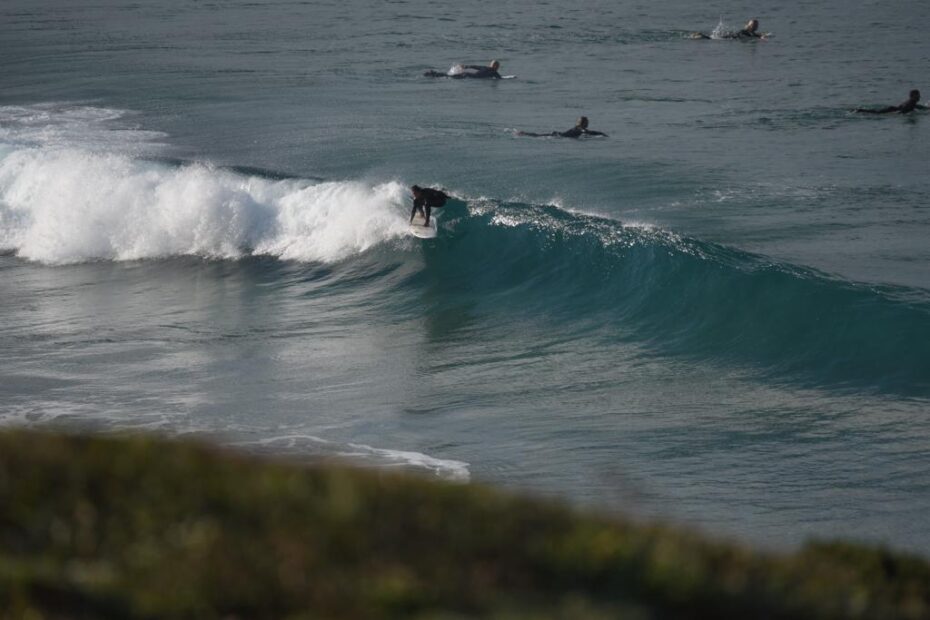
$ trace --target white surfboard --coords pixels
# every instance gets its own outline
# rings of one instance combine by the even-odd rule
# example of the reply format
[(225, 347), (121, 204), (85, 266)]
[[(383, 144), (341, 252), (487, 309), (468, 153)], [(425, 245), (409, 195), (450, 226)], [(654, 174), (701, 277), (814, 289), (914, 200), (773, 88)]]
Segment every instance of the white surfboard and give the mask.
[(437, 226), (435, 216), (431, 215), (430, 221), (429, 225), (424, 225), (425, 218), (417, 213), (409, 226), (409, 233), (419, 238), (428, 239), (435, 238), (437, 235)]

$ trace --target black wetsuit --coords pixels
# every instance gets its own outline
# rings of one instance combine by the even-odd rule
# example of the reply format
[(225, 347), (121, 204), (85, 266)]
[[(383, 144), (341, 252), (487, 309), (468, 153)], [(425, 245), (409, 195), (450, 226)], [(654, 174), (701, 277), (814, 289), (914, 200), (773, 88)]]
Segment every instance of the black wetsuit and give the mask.
[(535, 137), (555, 137), (578, 138), (582, 136), (607, 136), (607, 134), (602, 132), (589, 130), (578, 125), (568, 130), (560, 132), (556, 131), (547, 134), (527, 132), (519, 132), (519, 135)]
[(560, 137), (574, 138), (578, 138), (584, 135), (589, 136), (607, 136), (606, 133), (590, 130), (577, 125), (576, 126), (563, 132), (553, 132), (553, 135), (556, 135)]
[(419, 191), (420, 196), (414, 198), (411, 214), (411, 221), (416, 213), (419, 212), (424, 215), (425, 221), (424, 226), (429, 224), (431, 208), (439, 208), (444, 206), (448, 198), (444, 192), (431, 188), (421, 188)]
[(435, 71), (427, 71), (424, 75), (428, 77), (449, 77), (454, 79), (473, 78), (496, 79), (501, 79), (502, 77), (496, 70), (488, 66), (470, 65), (465, 65), (461, 68), (469, 70), (458, 73), (452, 74)]
[[(720, 35), (719, 38), (724, 39), (762, 38), (764, 36), (757, 31), (753, 31), (746, 29), (744, 29), (734, 33), (728, 33)], [(710, 35), (700, 32), (692, 33), (691, 38), (709, 40), (715, 38)]]
[(738, 38), (736, 39), (745, 38), (762, 38), (762, 34), (758, 33), (757, 31), (753, 31), (748, 29), (743, 29), (727, 38)]
[(855, 112), (876, 114), (897, 113), (907, 114), (917, 109), (926, 110), (928, 107), (918, 104), (918, 100), (910, 99), (897, 106), (890, 106), (879, 109), (870, 109), (860, 108), (855, 110)]
[[(729, 32), (719, 35), (718, 38), (723, 39), (761, 39), (763, 35), (760, 31), (744, 28), (737, 32)], [(702, 32), (691, 32), (691, 39), (712, 39), (715, 38)]]
[(465, 65), (463, 69), (470, 69), (475, 71), (464, 71), (460, 73), (452, 75), (453, 78), (474, 78), (497, 79), (501, 79), (502, 76), (494, 69), (489, 66)]

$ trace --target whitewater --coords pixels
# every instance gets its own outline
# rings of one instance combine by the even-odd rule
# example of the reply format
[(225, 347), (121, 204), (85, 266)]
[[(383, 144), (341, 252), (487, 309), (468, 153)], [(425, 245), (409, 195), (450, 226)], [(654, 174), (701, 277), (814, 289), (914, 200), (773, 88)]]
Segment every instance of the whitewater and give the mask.
[[(91, 432), (155, 432), (296, 459), (337, 459), (453, 480), (496, 484), (604, 510), (675, 521), (773, 548), (835, 535), (928, 553), (930, 368), (929, 117), (857, 118), (851, 107), (896, 102), (925, 74), (926, 51), (905, 25), (873, 7), (785, 5), (756, 16), (751, 6), (563, 6), (469, 3), (439, 11), (427, 4), (169, 3), (162, 8), (107, 1), (79, 8), (42, 0), (0, 7), (0, 47), (8, 60), (0, 73), (0, 425)], [(438, 213), (439, 237), (424, 242), (406, 233), (412, 183), (445, 188), (453, 198)], [(502, 82), (425, 80), (423, 70), (495, 58), (516, 78)], [(773, 36), (764, 42), (691, 41), (689, 32), (741, 24), (752, 16)], [(611, 137), (596, 140), (522, 139), (516, 131), (565, 130), (582, 114)], [(817, 27), (840, 13), (842, 35)], [(917, 21), (926, 8), (901, 5)]]

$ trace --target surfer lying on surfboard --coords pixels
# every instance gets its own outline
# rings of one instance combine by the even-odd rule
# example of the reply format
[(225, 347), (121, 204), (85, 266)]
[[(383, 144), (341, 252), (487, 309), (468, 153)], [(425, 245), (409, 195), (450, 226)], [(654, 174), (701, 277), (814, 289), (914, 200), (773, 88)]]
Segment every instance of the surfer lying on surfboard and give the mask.
[(582, 136), (602, 136), (607, 137), (606, 133), (590, 130), (588, 128), (589, 121), (586, 116), (582, 116), (578, 120), (573, 128), (562, 132), (556, 131), (549, 133), (537, 133), (518, 131), (517, 135), (521, 136), (540, 137), (557, 137), (578, 138)]
[(500, 64), (497, 60), (492, 60), (487, 66), (473, 65), (454, 65), (449, 72), (428, 71), (424, 73), (424, 76), (431, 77), (448, 77), (456, 79), (469, 78), (502, 79), (502, 77), (498, 71)]
[(876, 109), (857, 108), (854, 112), (863, 113), (877, 114), (896, 113), (894, 112), (905, 114), (909, 113), (917, 109), (924, 110), (930, 109), (926, 106), (918, 104), (921, 97), (920, 91), (916, 89), (910, 91), (908, 100), (897, 106), (889, 106), (884, 108)]
[(448, 197), (443, 191), (432, 188), (422, 188), (414, 184), (411, 189), (413, 196), (413, 208), (411, 212), (410, 222), (412, 223), (415, 215), (419, 212), (425, 219), (423, 226), (429, 226), (431, 209), (444, 207)]
[(758, 32), (759, 22), (757, 19), (751, 19), (745, 24), (744, 28), (736, 32), (728, 32), (722, 31), (722, 22), (714, 32), (709, 35), (701, 32), (695, 32), (690, 35), (691, 38), (696, 39), (765, 39), (768, 35)]

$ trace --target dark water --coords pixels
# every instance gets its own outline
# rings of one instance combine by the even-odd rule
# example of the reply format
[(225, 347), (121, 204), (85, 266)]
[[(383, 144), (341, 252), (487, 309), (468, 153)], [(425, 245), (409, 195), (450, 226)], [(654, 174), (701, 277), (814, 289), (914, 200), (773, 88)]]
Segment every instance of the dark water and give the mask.
[[(930, 9), (921, 3), (786, 3), (760, 14), (754, 5), (610, 2), (575, 5), (471, 2), (449, 7), (419, 2), (13, 2), (0, 7), (0, 419), (3, 424), (102, 430), (138, 429), (202, 437), (272, 453), (345, 456), (378, 466), (415, 468), (444, 477), (492, 482), (615, 510), (679, 521), (773, 546), (838, 535), (928, 553), (930, 496), (930, 219), (928, 170), (930, 113), (866, 118), (849, 109), (899, 103), (911, 88), (925, 88), (930, 51), (919, 29)], [(411, 183), (441, 185), (457, 196), (440, 214), (440, 237), (424, 243), (405, 234)], [(422, 71), (495, 59), (516, 79), (497, 82), (424, 79)], [(721, 18), (733, 29), (755, 16), (771, 38), (753, 42), (688, 40), (688, 31), (713, 29)], [(518, 137), (514, 131), (565, 130), (583, 113), (609, 138), (570, 140)]]

